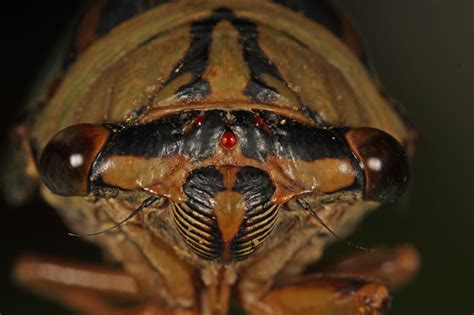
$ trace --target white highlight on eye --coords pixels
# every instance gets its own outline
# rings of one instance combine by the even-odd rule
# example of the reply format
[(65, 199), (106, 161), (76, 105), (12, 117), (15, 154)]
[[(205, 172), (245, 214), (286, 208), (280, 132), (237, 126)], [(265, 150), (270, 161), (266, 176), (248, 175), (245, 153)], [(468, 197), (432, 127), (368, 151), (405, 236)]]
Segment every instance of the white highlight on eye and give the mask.
[(382, 162), (379, 158), (375, 158), (373, 157), (368, 159), (367, 164), (368, 168), (372, 170), (373, 171), (379, 171), (381, 170), (383, 165), (382, 166)]
[(339, 171), (344, 174), (345, 174), (349, 173), (351, 169), (350, 170), (350, 166), (346, 163), (341, 163), (343, 164), (339, 165)]
[(82, 154), (76, 153), (74, 154), (72, 154), (69, 159), (69, 162), (72, 167), (75, 168), (82, 166), (82, 165), (84, 161)]

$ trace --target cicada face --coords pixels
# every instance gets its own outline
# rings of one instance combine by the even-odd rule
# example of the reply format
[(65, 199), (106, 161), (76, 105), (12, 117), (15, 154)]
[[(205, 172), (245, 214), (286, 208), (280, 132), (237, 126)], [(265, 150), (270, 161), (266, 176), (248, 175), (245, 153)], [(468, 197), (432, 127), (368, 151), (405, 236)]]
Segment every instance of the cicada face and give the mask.
[[(45, 198), (58, 209), (76, 233), (89, 234), (115, 223), (121, 225), (118, 233), (105, 233), (95, 240), (146, 288), (145, 292), (154, 298), (158, 294), (168, 306), (190, 308), (202, 303), (202, 308), (224, 315), (231, 286), (238, 284), (241, 296), (248, 310), (261, 300), (277, 275), (296, 275), (318, 259), (327, 240), (319, 223), (326, 222), (342, 234), (347, 233), (369, 208), (396, 198), (403, 190), (408, 178), (407, 150), (411, 146), (407, 125), (383, 95), (353, 51), (323, 27), (284, 7), (267, 1), (250, 1), (196, 1), (191, 7), (187, 1), (178, 1), (154, 8), (124, 22), (104, 35), (104, 26), (97, 21), (97, 12), (113, 9), (99, 4), (85, 20), (98, 22), (79, 33), (79, 44), (95, 40), (68, 69), (59, 86), (32, 125), (29, 140), (32, 152), (39, 152), (37, 162)], [(324, 292), (344, 287), (351, 292), (362, 288), (339, 278), (334, 288), (322, 280)], [(380, 303), (370, 308), (382, 309), (388, 300), (384, 289), (373, 294)], [(202, 288), (208, 296), (197, 303), (197, 288)], [(191, 284), (199, 273), (199, 284)], [(217, 297), (217, 286), (225, 292)], [(347, 313), (353, 313), (352, 306), (347, 306)], [(321, 313), (317, 305), (313, 313)]]
[(339, 195), (349, 195), (353, 202), (359, 199), (381, 201), (393, 199), (400, 193), (407, 179), (407, 162), (404, 150), (393, 137), (377, 129), (365, 128), (320, 128), (270, 111), (258, 110), (183, 110), (143, 124), (127, 126), (84, 124), (74, 125), (59, 132), (44, 149), (40, 163), (41, 175), (46, 185), (56, 194), (66, 196), (104, 195), (104, 191), (119, 190), (127, 192), (143, 191), (151, 196), (168, 198), (172, 205), (172, 214), (176, 230), (190, 248), (203, 258), (241, 260), (253, 253), (271, 234), (277, 220), (280, 206), (307, 193), (335, 198)]

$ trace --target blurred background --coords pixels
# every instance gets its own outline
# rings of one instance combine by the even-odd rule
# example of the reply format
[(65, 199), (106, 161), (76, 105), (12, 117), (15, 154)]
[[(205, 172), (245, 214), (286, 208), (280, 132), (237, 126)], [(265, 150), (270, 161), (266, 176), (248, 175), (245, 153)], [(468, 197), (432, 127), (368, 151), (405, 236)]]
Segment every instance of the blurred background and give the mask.
[[(422, 264), (419, 274), (410, 285), (394, 293), (391, 315), (406, 315), (417, 314), (442, 315), (473, 314), (474, 308), (473, 187), (474, 107), (474, 2), (467, 0), (444, 1), (440, 0), (384, 0), (339, 0), (340, 5), (352, 19), (361, 33), (372, 63), (388, 92), (405, 106), (410, 117), (425, 136), (419, 145), (412, 166), (411, 186), (402, 199), (395, 204), (385, 206), (369, 216), (349, 240), (365, 246), (406, 244), (414, 244), (421, 252)], [(1, 49), (1, 138), (7, 137), (7, 127), (13, 120), (41, 67), (78, 5), (79, 1), (10, 1), (2, 6), (0, 13)], [(45, 314), (71, 314), (67, 310), (56, 304), (20, 289), (10, 281), (10, 267), (15, 258), (24, 253), (39, 253), (79, 260), (100, 260), (100, 253), (94, 246), (67, 235), (67, 230), (52, 209), (38, 198), (19, 208), (8, 207), (2, 199), (0, 206), (0, 315)], [(343, 245), (335, 245), (328, 254), (351, 250)]]

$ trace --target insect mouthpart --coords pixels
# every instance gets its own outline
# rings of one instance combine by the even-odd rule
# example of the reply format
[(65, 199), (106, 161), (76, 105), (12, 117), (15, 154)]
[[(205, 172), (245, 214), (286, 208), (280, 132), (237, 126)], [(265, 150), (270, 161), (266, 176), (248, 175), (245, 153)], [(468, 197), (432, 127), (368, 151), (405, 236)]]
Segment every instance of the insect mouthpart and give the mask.
[(173, 209), (173, 216), (176, 228), (186, 244), (197, 254), (203, 258), (208, 259), (241, 260), (246, 258), (258, 248), (267, 238), (271, 233), (277, 220), (279, 205), (273, 204), (269, 201), (275, 190), (273, 183), (266, 172), (257, 168), (249, 166), (239, 167), (219, 167), (209, 166), (192, 171), (182, 188), (188, 200), (184, 203), (175, 203)]

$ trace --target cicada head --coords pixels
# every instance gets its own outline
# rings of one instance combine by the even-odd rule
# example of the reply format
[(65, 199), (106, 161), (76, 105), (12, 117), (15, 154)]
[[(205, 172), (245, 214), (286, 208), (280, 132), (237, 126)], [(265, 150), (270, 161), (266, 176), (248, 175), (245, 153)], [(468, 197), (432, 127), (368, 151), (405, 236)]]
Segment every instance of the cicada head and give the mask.
[(41, 176), (46, 185), (56, 194), (66, 196), (100, 195), (107, 189), (121, 190), (124, 194), (138, 192), (169, 199), (171, 205), (170, 214), (176, 230), (188, 247), (204, 259), (220, 259), (241, 260), (247, 258), (268, 239), (277, 223), (282, 206), (295, 199), (310, 195), (323, 198), (349, 191), (354, 198), (382, 202), (394, 199), (402, 192), (408, 176), (407, 157), (401, 145), (392, 137), (383, 131), (371, 128), (324, 128), (307, 124), (297, 120), (267, 111), (238, 111), (208, 110), (179, 112), (145, 123), (123, 127), (107, 125), (81, 124), (66, 128), (53, 137), (43, 151), (40, 163)]

